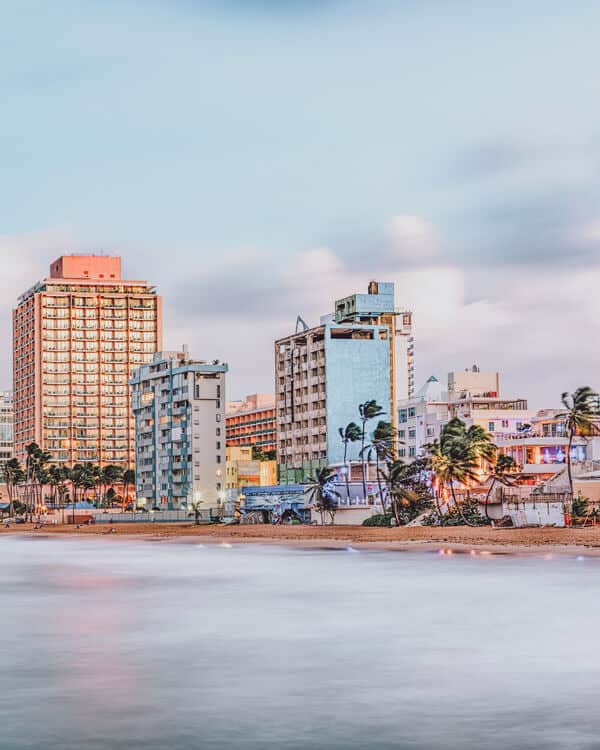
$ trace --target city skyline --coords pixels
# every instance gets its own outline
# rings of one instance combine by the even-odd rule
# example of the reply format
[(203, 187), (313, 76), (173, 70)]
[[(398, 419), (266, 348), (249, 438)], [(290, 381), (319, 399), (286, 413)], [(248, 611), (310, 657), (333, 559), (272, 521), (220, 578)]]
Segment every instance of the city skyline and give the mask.
[(0, 383), (10, 385), (10, 314), (18, 293), (42, 277), (49, 262), (62, 253), (101, 251), (123, 255), (126, 276), (156, 283), (165, 301), (165, 349), (188, 343), (195, 357), (217, 357), (230, 363), (229, 390), (232, 398), (273, 389), (272, 342), (287, 333), (298, 314), (314, 325), (332, 300), (376, 278), (396, 283), (398, 304), (414, 311), (416, 384), (474, 364), (504, 373), (505, 393), (528, 398), (533, 408), (557, 405), (561, 391), (599, 382), (600, 354), (586, 343), (598, 333), (598, 309), (594, 289), (599, 279), (598, 143), (594, 125), (600, 113), (593, 77), (599, 9), (587, 1), (578, 5), (578, 24), (565, 2), (506, 3), (500, 8), (467, 8), (467, 4), (358, 2), (284, 3), (253, 2), (143, 3), (58, 2), (41, 9), (26, 1), (6, 8), (0, 32), (3, 92), (9, 116), (0, 125), (5, 144), (0, 254), (5, 262), (1, 289), (0, 328), (5, 334)]

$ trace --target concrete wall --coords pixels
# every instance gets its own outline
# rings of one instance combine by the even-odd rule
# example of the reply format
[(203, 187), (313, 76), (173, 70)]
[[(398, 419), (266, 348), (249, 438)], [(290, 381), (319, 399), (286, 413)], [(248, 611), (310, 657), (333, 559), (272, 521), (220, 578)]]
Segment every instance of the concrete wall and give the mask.
[(552, 525), (563, 528), (565, 524), (563, 504), (558, 502), (552, 503), (535, 503), (530, 502), (526, 503), (505, 503), (503, 514), (511, 517), (514, 526), (538, 525), (539, 526)]
[[(363, 521), (375, 514), (376, 512), (372, 506), (366, 506), (368, 507), (348, 508), (339, 508), (335, 516), (335, 525), (361, 525)], [(317, 519), (319, 515), (316, 511), (312, 510), (311, 513), (313, 520)]]

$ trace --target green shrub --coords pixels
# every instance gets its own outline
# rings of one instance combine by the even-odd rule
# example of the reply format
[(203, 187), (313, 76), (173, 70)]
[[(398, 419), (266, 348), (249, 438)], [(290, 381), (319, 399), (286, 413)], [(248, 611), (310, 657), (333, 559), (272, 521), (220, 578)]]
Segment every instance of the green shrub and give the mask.
[(572, 504), (572, 517), (583, 517), (587, 515), (589, 511), (589, 505), (588, 500), (580, 495), (579, 495), (573, 499)]
[(393, 516), (388, 514), (377, 514), (379, 515), (374, 515), (364, 520), (362, 524), (363, 526), (376, 527), (390, 527), (392, 520)]
[(489, 525), (490, 521), (485, 518), (479, 511), (479, 505), (477, 500), (472, 498), (467, 498), (458, 505), (451, 507), (447, 513), (439, 517), (436, 510), (422, 520), (423, 525), (428, 526), (440, 525), (441, 526), (460, 526), (464, 525), (479, 526)]

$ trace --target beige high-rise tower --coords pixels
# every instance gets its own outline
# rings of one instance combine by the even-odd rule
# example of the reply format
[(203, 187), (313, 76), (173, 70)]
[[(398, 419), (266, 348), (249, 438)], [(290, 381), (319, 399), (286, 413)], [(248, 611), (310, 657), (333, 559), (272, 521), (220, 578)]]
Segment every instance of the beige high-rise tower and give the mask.
[(33, 441), (52, 454), (54, 460), (72, 465), (79, 462), (112, 463), (133, 467), (135, 460), (135, 439), (128, 381), (133, 371), (142, 364), (150, 361), (162, 345), (161, 299), (147, 282), (121, 279), (121, 257), (93, 255), (69, 255), (52, 262), (49, 276), (21, 295), (13, 315), (13, 361), (15, 429), (15, 454), (22, 459), (27, 445)]

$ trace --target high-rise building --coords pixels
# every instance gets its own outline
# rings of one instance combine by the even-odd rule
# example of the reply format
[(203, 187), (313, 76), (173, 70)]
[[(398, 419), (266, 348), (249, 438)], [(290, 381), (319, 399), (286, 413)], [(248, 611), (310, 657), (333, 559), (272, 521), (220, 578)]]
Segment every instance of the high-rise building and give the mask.
[(48, 277), (37, 283), (20, 297), (13, 315), (14, 403), (15, 415), (15, 454), (22, 459), (27, 445), (33, 441), (52, 454), (54, 461), (70, 464), (85, 462), (134, 466), (134, 427), (131, 413), (128, 380), (133, 370), (151, 359), (162, 344), (161, 299), (147, 282), (124, 280), (121, 276), (121, 258), (113, 256), (85, 255), (66, 255), (53, 262)]
[(257, 393), (249, 395), (242, 401), (228, 402), (226, 408), (226, 433), (227, 447), (251, 446), (266, 453), (276, 450), (276, 411), (274, 394)]
[(0, 470), (7, 461), (13, 458), (14, 448), (14, 441), (13, 437), (14, 421), (13, 396), (11, 391), (5, 391), (0, 394)]
[[(310, 328), (298, 317), (296, 333), (275, 342), (275, 367), (278, 445), (277, 451), (281, 482), (299, 482), (325, 465), (342, 464), (344, 460), (344, 446), (337, 431), (352, 421), (358, 422), (358, 405), (374, 398), (384, 411), (381, 418), (397, 424), (397, 398), (412, 395), (414, 385), (413, 366), (412, 314), (408, 311), (400, 311), (395, 308), (393, 283), (370, 282), (367, 294), (356, 294), (335, 302), (334, 313), (323, 317), (319, 326)], [(358, 461), (359, 444), (349, 444), (347, 461)]]
[(191, 360), (185, 350), (181, 352), (158, 352), (150, 364), (146, 364), (135, 371), (131, 380), (133, 413), (135, 417), (136, 447), (136, 494), (138, 501), (167, 509), (179, 509), (197, 501), (215, 506), (225, 489), (226, 458), (225, 445), (225, 379), (228, 365)]

